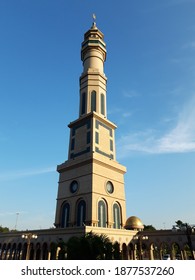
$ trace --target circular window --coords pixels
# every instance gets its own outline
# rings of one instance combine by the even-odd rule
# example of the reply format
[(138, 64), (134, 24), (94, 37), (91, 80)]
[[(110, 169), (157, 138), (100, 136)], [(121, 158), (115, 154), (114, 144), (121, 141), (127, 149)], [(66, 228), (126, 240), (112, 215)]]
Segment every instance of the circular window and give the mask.
[(78, 190), (78, 182), (74, 180), (70, 185), (70, 190), (73, 194), (74, 193)]
[(106, 188), (107, 192), (111, 194), (112, 192), (113, 194), (114, 189), (113, 185), (109, 180), (106, 185)]

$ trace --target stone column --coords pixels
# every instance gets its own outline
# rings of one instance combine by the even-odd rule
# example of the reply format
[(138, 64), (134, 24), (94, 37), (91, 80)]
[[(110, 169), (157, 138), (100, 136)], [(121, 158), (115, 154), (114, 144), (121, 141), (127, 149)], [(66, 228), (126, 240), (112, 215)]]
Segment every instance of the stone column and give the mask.
[(154, 260), (154, 251), (153, 253), (154, 249), (152, 245), (151, 244), (149, 251), (149, 258), (150, 260)]
[(50, 260), (51, 258), (51, 251), (48, 251), (48, 259), (46, 260)]

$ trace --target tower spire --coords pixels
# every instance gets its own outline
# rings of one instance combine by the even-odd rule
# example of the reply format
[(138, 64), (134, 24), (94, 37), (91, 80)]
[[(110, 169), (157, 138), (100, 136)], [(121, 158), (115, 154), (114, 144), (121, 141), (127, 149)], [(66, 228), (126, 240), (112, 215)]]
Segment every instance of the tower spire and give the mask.
[(93, 21), (92, 28), (95, 28), (96, 26), (96, 16), (94, 12), (92, 16), (93, 17)]
[(94, 21), (92, 26), (84, 35), (84, 41), (82, 42), (81, 53), (81, 59), (83, 62), (83, 70), (82, 74), (80, 78), (80, 117), (94, 111), (100, 115), (105, 118), (106, 116), (106, 85), (107, 79), (104, 73), (104, 63), (106, 59), (106, 45), (104, 41), (104, 36), (102, 32), (95, 26), (95, 21), (96, 17), (93, 13), (93, 19)]

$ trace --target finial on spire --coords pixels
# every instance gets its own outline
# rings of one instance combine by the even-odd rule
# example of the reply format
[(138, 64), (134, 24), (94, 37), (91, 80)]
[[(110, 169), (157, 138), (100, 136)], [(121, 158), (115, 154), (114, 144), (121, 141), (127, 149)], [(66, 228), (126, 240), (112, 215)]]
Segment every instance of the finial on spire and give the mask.
[(93, 21), (95, 24), (96, 17), (95, 13), (93, 13), (92, 17), (93, 15)]
[(95, 28), (96, 26), (96, 16), (94, 12), (92, 16), (93, 18), (93, 22), (92, 27)]

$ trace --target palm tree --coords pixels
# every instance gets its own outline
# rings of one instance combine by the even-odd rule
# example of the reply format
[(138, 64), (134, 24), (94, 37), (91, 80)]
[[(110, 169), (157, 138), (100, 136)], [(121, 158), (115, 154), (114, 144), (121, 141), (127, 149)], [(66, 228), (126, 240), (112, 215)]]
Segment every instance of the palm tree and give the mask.
[(95, 233), (91, 232), (88, 233), (81, 237), (71, 237), (67, 243), (67, 255), (68, 259), (86, 260), (105, 259), (112, 259), (113, 255), (113, 245), (109, 238), (105, 235), (103, 234), (99, 235)]

